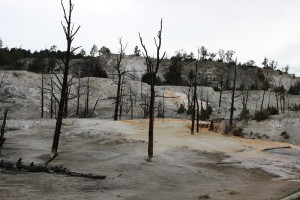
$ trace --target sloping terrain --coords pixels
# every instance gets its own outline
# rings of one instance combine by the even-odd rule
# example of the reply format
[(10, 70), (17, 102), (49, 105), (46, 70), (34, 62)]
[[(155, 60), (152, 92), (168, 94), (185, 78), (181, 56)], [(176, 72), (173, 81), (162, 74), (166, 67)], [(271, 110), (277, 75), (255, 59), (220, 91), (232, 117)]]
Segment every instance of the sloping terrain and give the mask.
[[(0, 89), (0, 103), (2, 111), (6, 106), (10, 109), (8, 117), (15, 120), (37, 119), (41, 114), (41, 75), (24, 71), (2, 71), (1, 76), (3, 78)], [(300, 144), (300, 137), (298, 133), (298, 122), (300, 116), (298, 112), (289, 111), (287, 107), (299, 103), (300, 97), (296, 95), (290, 95), (286, 101), (286, 112), (263, 122), (257, 123), (253, 120), (241, 125), (247, 134), (251, 133), (269, 136), (261, 139), (289, 142), (295, 144)], [(89, 78), (90, 84), (89, 109), (92, 110), (98, 100), (93, 117), (104, 119), (113, 119), (114, 101), (116, 86), (114, 80), (101, 78)], [(157, 94), (156, 102), (157, 104), (156, 115), (157, 117), (158, 105), (163, 106), (165, 113), (165, 117), (185, 119), (190, 119), (189, 115), (176, 113), (181, 104), (187, 109), (188, 105), (187, 92), (189, 88), (178, 86), (156, 86)], [(131, 103), (129, 98), (130, 88), (131, 88), (133, 103), (133, 119), (143, 118), (143, 107), (145, 95), (149, 94), (149, 85), (137, 81), (127, 81), (125, 88), (125, 93), (122, 119), (131, 119)], [(199, 95), (202, 100), (203, 107), (205, 108), (207, 102), (213, 108), (212, 119), (220, 118), (229, 119), (229, 112), (231, 97), (231, 91), (224, 91), (222, 97), (222, 103), (219, 109), (219, 92), (215, 91), (209, 87), (199, 87)], [(251, 114), (260, 109), (263, 93), (263, 91), (249, 91), (248, 104), (248, 108)], [(266, 92), (264, 99), (264, 108), (268, 105), (276, 107), (276, 98), (274, 92)], [(243, 107), (241, 99), (243, 95), (241, 91), (236, 91), (237, 97), (235, 104), (235, 108), (234, 117), (238, 117)], [(86, 78), (81, 79), (82, 87), (81, 85), (80, 112), (82, 113), (85, 106)], [(45, 93), (44, 115), (45, 119), (50, 117), (50, 95), (47, 89)], [(76, 98), (69, 101), (69, 116), (74, 118), (76, 111)], [(76, 90), (78, 79), (74, 79), (75, 84), (71, 89), (71, 95), (77, 95)], [(49, 84), (51, 79), (51, 75), (45, 75), (45, 87), (49, 89)], [(289, 138), (284, 139), (279, 135), (285, 131), (289, 134)], [(55, 90), (58, 97), (60, 92)], [(201, 104), (201, 99), (198, 103)], [(164, 100), (162, 96), (166, 97)]]
[[(274, 199), (282, 197), (300, 187), (299, 176), (300, 166), (299, 159), (300, 147), (294, 146), (287, 151), (263, 151), (261, 149), (286, 145), (282, 143), (266, 142), (229, 137), (203, 129), (201, 133), (190, 135), (187, 127), (190, 122), (183, 120), (166, 119), (156, 121), (155, 128), (154, 158), (152, 163), (146, 162), (147, 148), (147, 120), (116, 121), (93, 119), (69, 119), (64, 122), (59, 149), (59, 155), (51, 164), (61, 164), (77, 172), (81, 172), (108, 175), (106, 180), (95, 180), (84, 178), (77, 178), (54, 174), (34, 173), (19, 173), (0, 170), (0, 199), (7, 199), (145, 199), (200, 199), (207, 196), (211, 199)], [(34, 122), (30, 121), (8, 121), (7, 127), (14, 127), (31, 122), (32, 126), (25, 126), (21, 129), (7, 132), (7, 139), (2, 152), (2, 159), (15, 161), (21, 156), (24, 162), (42, 163), (49, 158), (54, 125), (54, 120), (39, 120)]]

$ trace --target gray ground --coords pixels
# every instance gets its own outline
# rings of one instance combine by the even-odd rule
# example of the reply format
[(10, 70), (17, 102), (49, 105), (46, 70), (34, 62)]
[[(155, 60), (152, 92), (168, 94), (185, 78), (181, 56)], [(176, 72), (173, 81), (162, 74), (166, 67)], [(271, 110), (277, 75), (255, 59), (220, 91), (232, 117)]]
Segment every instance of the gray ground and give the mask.
[[(163, 120), (157, 120), (155, 132), (155, 156), (152, 163), (145, 162), (147, 151), (147, 121), (143, 120), (122, 121), (116, 122), (108, 120), (68, 119), (65, 123), (61, 137), (59, 149), (59, 155), (51, 164), (63, 164), (74, 171), (81, 172), (107, 175), (107, 180), (93, 180), (85, 178), (77, 178), (54, 174), (38, 173), (18, 173), (0, 170), (0, 199), (156, 199), (198, 199), (207, 195), (212, 199), (276, 199), (300, 187), (299, 176), (300, 167), (299, 156), (300, 147), (294, 145), (291, 149), (266, 152), (260, 151), (268, 147), (283, 146), (287, 144), (264, 141), (250, 140), (224, 136), (218, 133), (204, 131), (190, 136), (187, 126), (189, 122), (182, 120), (167, 119)], [(6, 132), (7, 139), (2, 152), (2, 159), (16, 161), (21, 156), (25, 162), (33, 162), (43, 163), (49, 156), (53, 132), (54, 121), (47, 120), (29, 121), (21, 122), (9, 121), (7, 127), (24, 127), (20, 130)], [(237, 161), (242, 163), (232, 165), (216, 163), (221, 162), (232, 162)]]

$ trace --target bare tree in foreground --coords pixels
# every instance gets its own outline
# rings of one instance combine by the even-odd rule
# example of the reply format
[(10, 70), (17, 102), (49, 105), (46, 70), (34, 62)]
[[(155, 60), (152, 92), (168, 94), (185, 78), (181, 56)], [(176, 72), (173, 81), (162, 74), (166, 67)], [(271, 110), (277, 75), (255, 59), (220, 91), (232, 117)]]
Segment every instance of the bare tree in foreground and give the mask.
[(148, 156), (147, 161), (150, 162), (153, 156), (153, 140), (154, 118), (154, 114), (155, 94), (155, 88), (156, 76), (159, 68), (162, 61), (165, 56), (166, 52), (164, 52), (162, 57), (160, 57), (160, 53), (162, 37), (161, 38), (162, 30), (162, 20), (161, 18), (160, 29), (158, 33), (157, 38), (158, 39), (154, 38), (154, 39), (156, 47), (156, 58), (153, 64), (153, 61), (148, 54), (146, 47), (143, 42), (141, 35), (139, 34), (140, 41), (142, 46), (144, 50), (143, 55), (146, 61), (147, 68), (147, 72), (149, 73), (151, 78), (150, 91), (150, 96), (149, 113), (149, 117), (148, 146)]
[(58, 146), (59, 142), (59, 139), (61, 131), (62, 122), (64, 111), (64, 107), (66, 100), (67, 102), (68, 94), (68, 78), (69, 70), (71, 55), (72, 51), (74, 51), (79, 48), (73, 48), (75, 49), (71, 50), (71, 45), (73, 41), (76, 34), (80, 28), (80, 26), (76, 29), (74, 31), (74, 24), (72, 24), (72, 14), (74, 6), (74, 4), (72, 4), (72, 0), (69, 0), (69, 11), (67, 14), (63, 3), (63, 1), (61, 0), (61, 5), (63, 9), (65, 22), (66, 22), (66, 26), (61, 22), (66, 38), (67, 42), (67, 49), (65, 58), (63, 60), (64, 67), (63, 72), (63, 78), (61, 88), (61, 94), (59, 102), (59, 107), (57, 115), (56, 125), (51, 152), (51, 159), (54, 159), (57, 155)]

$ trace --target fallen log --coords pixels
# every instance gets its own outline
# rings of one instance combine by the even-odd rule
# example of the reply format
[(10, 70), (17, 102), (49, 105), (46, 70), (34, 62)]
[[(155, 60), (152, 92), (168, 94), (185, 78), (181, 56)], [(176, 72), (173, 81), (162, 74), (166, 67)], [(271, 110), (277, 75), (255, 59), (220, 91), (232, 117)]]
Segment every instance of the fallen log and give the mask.
[(276, 147), (266, 148), (261, 151), (266, 151), (278, 149), (291, 148), (291, 146), (278, 146), (280, 147)]
[(233, 161), (231, 162), (220, 162), (214, 163), (217, 165), (230, 164), (239, 164), (243, 162), (237, 161)]
[(40, 164), (36, 164), (32, 162), (30, 163), (26, 163), (22, 162), (22, 158), (21, 158), (16, 162), (0, 160), (0, 168), (2, 168), (8, 170), (21, 171), (37, 173), (39, 172), (60, 174), (69, 176), (74, 177), (80, 177), (94, 179), (104, 179), (107, 177), (104, 175), (96, 175), (91, 173), (87, 174), (82, 173), (74, 172), (62, 165), (50, 165)]

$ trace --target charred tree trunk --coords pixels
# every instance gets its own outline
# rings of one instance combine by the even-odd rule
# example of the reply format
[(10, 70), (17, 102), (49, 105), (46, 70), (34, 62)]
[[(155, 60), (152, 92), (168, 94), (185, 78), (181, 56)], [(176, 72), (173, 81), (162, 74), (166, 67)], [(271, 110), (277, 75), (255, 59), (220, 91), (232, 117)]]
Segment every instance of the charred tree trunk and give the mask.
[(191, 134), (194, 134), (195, 125), (196, 111), (196, 97), (197, 93), (196, 89), (197, 89), (196, 83), (194, 83), (193, 95), (193, 99), (192, 112), (191, 121), (192, 119)]
[(53, 116), (53, 105), (54, 97), (53, 96), (54, 94), (53, 81), (51, 76), (50, 88), (51, 92), (50, 90), (51, 94), (50, 101), (50, 117), (52, 120)]
[[(64, 64), (63, 77), (61, 92), (59, 103), (59, 107), (57, 117), (56, 124), (51, 151), (51, 157), (56, 157), (57, 153), (60, 135), (61, 131), (63, 115), (65, 101), (67, 101), (68, 85), (68, 80), (69, 68), (71, 56), (71, 47), (72, 41), (73, 41), (76, 34), (80, 27), (78, 27), (73, 33), (73, 28), (71, 19), (74, 6), (72, 3), (72, 0), (69, 0), (69, 11), (67, 16), (67, 14), (64, 6), (62, 0), (61, 0), (61, 4), (63, 9), (64, 14), (64, 18), (67, 25), (65, 27), (62, 22), (62, 24), (64, 32), (66, 37), (67, 43), (67, 49), (65, 58), (63, 61)], [(77, 48), (73, 49), (76, 50)]]
[(247, 88), (246, 96), (245, 109), (247, 109), (248, 100), (249, 94), (249, 88)]
[(200, 113), (199, 115), (200, 110), (199, 106), (198, 97), (196, 100), (197, 111), (196, 114), (196, 119), (197, 125), (196, 123), (197, 130), (196, 128), (198, 134), (199, 131), (200, 125), (200, 123), (199, 125), (200, 117)]
[(191, 134), (194, 134), (195, 127), (196, 111), (197, 92), (197, 84), (198, 70), (198, 66), (200, 51), (198, 48), (198, 59), (196, 60), (195, 67), (195, 72), (193, 86), (193, 98), (192, 113), (192, 117), (191, 117), (192, 119)]
[(38, 173), (39, 172), (55, 174), (60, 174), (75, 177), (79, 177), (95, 179), (105, 179), (106, 177), (105, 175), (101, 175), (87, 174), (74, 172), (65, 167), (61, 165), (50, 166), (43, 164), (36, 164), (32, 162), (30, 163), (26, 163), (22, 162), (22, 158), (19, 158), (17, 162), (6, 161), (2, 160), (0, 162), (0, 168), (4, 169), (9, 170), (21, 171)]
[(263, 94), (261, 104), (260, 110), (264, 109), (263, 108), (264, 98), (265, 94), (265, 90), (263, 90)]
[(120, 96), (121, 90), (121, 83), (122, 77), (120, 76), (118, 76), (117, 91), (117, 95), (115, 103), (114, 119), (114, 120), (118, 120), (119, 109), (120, 99), (121, 94)]
[(66, 96), (66, 100), (64, 102), (64, 106), (63, 111), (64, 109), (63, 113), (63, 117), (65, 120), (68, 116), (68, 103), (71, 87), (72, 86), (67, 85), (67, 89), (66, 94), (67, 92)]
[(278, 94), (279, 93), (275, 92), (276, 102), (276, 107), (279, 112), (279, 107), (278, 98)]
[(77, 119), (79, 117), (80, 105), (80, 99), (81, 95), (80, 94), (81, 90), (80, 92), (81, 88), (81, 81), (80, 74), (78, 79), (77, 94), (77, 98), (76, 113), (76, 114)]
[(268, 109), (270, 107), (270, 103), (271, 95), (271, 91), (269, 92), (268, 103)]
[(120, 95), (119, 110), (119, 119), (121, 120), (123, 112), (123, 100), (125, 88), (125, 82), (124, 77), (125, 79), (124, 73), (122, 76), (121, 87), (121, 91), (119, 95)]
[(232, 126), (233, 122), (234, 107), (235, 95), (236, 84), (237, 68), (237, 63), (233, 63), (234, 65), (234, 76), (233, 83), (232, 92), (231, 103), (230, 114), (229, 125)]
[(86, 85), (87, 83), (86, 88), (87, 86), (86, 92), (85, 107), (84, 113), (84, 117), (87, 118), (89, 115), (89, 101), (90, 91), (89, 76), (86, 81)]
[(42, 73), (41, 86), (41, 118), (45, 117), (44, 116), (44, 73)]
[(154, 113), (155, 95), (155, 90), (154, 81), (153, 79), (151, 86), (150, 104), (149, 107), (149, 126), (148, 135), (149, 139), (148, 144), (148, 161), (152, 161), (151, 160), (153, 156), (153, 148), (154, 134), (153, 136), (154, 128)]
[(224, 83), (224, 79), (223, 81), (224, 75), (222, 74), (220, 82), (220, 86), (219, 101), (219, 109), (221, 107), (222, 99), (222, 95), (224, 88), (225, 90)]
[(117, 72), (118, 81), (117, 82), (117, 93), (115, 103), (114, 116), (114, 120), (118, 120), (119, 117), (120, 119), (122, 112), (122, 104), (121, 106), (122, 100), (122, 94), (124, 77), (127, 72), (126, 71), (121, 69), (121, 63), (124, 56), (126, 47), (127, 45), (124, 46), (122, 42), (122, 38), (119, 38), (119, 40), (120, 48), (118, 57), (116, 66), (114, 66)]
[(5, 109), (4, 113), (4, 117), (1, 128), (0, 139), (0, 153), (1, 155), (1, 150), (3, 145), (6, 140), (5, 136), (4, 138), (5, 131), (6, 121), (7, 117), (8, 109)]
[(157, 63), (153, 64), (152, 60), (148, 54), (147, 50), (143, 42), (142, 38), (139, 33), (140, 42), (144, 50), (144, 56), (146, 61), (147, 71), (151, 76), (151, 87), (149, 111), (149, 125), (148, 138), (149, 136), (148, 145), (148, 156), (147, 161), (150, 162), (153, 156), (153, 141), (154, 135), (153, 137), (154, 125), (154, 114), (155, 94), (155, 88), (156, 76), (162, 61), (165, 56), (165, 51), (162, 57), (160, 57), (161, 42), (162, 40), (161, 36), (162, 32), (162, 21), (161, 19), (160, 29), (157, 36), (158, 40), (158, 42), (155, 38), (155, 44), (157, 49), (156, 54), (156, 62)]
[(130, 107), (131, 115), (131, 119), (133, 119), (133, 102), (134, 104), (133, 100), (132, 89), (130, 84), (130, 98), (129, 96), (130, 100)]

